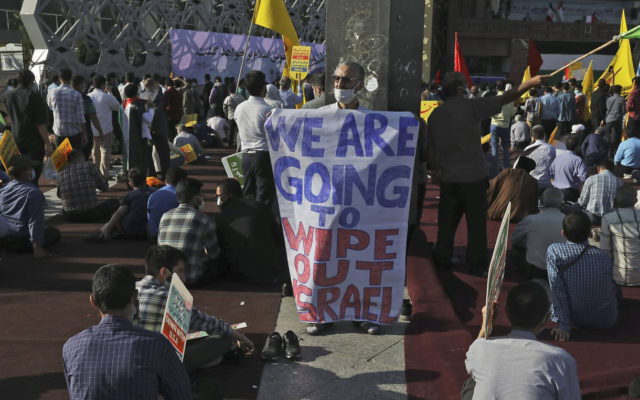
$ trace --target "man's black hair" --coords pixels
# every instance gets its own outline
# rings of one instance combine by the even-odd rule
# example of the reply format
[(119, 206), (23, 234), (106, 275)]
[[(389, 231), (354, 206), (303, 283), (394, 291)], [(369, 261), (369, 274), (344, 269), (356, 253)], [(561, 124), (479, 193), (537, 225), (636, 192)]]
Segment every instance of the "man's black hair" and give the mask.
[(19, 71), (17, 81), (22, 87), (28, 87), (32, 85), (35, 80), (35, 76), (34, 75), (30, 70), (26, 69), (23, 69)]
[(568, 136), (568, 137), (565, 142), (566, 148), (571, 151), (576, 152), (578, 151), (580, 147), (581, 135), (577, 133), (573, 133)]
[(506, 302), (506, 309), (507, 315), (513, 327), (528, 329), (532, 329), (538, 326), (546, 316), (550, 306), (548, 296), (546, 290), (538, 283), (532, 281), (528, 281), (519, 284), (510, 290)]
[(134, 84), (127, 84), (124, 89), (124, 93), (126, 98), (133, 98), (137, 96), (138, 94), (138, 85)]
[(141, 187), (146, 185), (146, 178), (145, 174), (141, 172), (138, 168), (131, 168), (128, 172), (128, 177), (129, 179), (132, 183), (134, 187)]
[(191, 178), (187, 178), (179, 182), (176, 187), (176, 193), (178, 201), (182, 204), (191, 202), (195, 196), (199, 195), (203, 184), (202, 182), (196, 179)]
[(206, 81), (210, 81), (211, 79), (210, 73), (209, 75), (208, 73), (204, 75), (204, 80)]
[(553, 86), (557, 89), (560, 90), (563, 88), (563, 83), (559, 81), (557, 82), (555, 82)]
[(175, 187), (179, 182), (187, 178), (187, 173), (184, 169), (177, 167), (171, 167), (167, 169), (165, 180), (167, 184)]
[(496, 87), (498, 90), (499, 91), (504, 91), (506, 87), (506, 82), (504, 80), (500, 80), (496, 82)]
[(217, 76), (214, 78), (215, 82), (223, 83), (222, 82), (222, 78), (219, 76)]
[(106, 83), (106, 80), (104, 76), (100, 75), (96, 75), (93, 79), (93, 84), (94, 88), (103, 89)]
[(177, 265), (179, 261), (187, 262), (187, 258), (183, 251), (168, 245), (153, 245), (148, 248), (145, 257), (145, 275), (149, 275), (156, 276), (163, 267), (167, 268), (169, 271), (173, 272), (173, 268)]
[(522, 156), (518, 159), (516, 168), (521, 169), (529, 173), (535, 169), (536, 167), (536, 162), (532, 159), (528, 157), (524, 156)]
[(571, 86), (568, 82), (565, 82), (562, 86), (563, 90), (568, 91), (570, 90)]
[(263, 92), (266, 82), (265, 74), (263, 72), (256, 70), (251, 70), (246, 76), (246, 82), (247, 90), (251, 96), (261, 96)]
[(548, 86), (544, 89), (545, 93), (553, 93), (553, 89), (552, 86)]
[(320, 88), (324, 93), (325, 89), (325, 75), (324, 71), (318, 71), (320, 72), (316, 72), (310, 77), (310, 82), (312, 86)]
[(72, 71), (69, 69), (62, 69), (59, 74), (60, 79), (66, 82), (70, 82), (73, 75)]
[(109, 264), (101, 267), (95, 272), (92, 282), (92, 289), (94, 300), (102, 313), (110, 311), (122, 310), (131, 303), (135, 290), (135, 279), (131, 270), (121, 265), (113, 264)]
[(577, 212), (573, 212), (565, 216), (563, 220), (563, 231), (564, 235), (570, 242), (579, 243), (587, 241), (591, 230), (591, 223), (589, 217), (583, 212), (579, 211)]
[(602, 159), (597, 163), (597, 167), (603, 168), (607, 170), (612, 171), (614, 170), (614, 165), (612, 161), (608, 159)]
[(72, 79), (72, 86), (80, 86), (84, 84), (85, 80), (83, 76), (79, 75), (74, 75)]
[(242, 189), (239, 182), (235, 179), (231, 178), (227, 178), (220, 182), (217, 187), (221, 188), (222, 192), (227, 194), (233, 197), (242, 198)]
[(125, 76), (125, 80), (130, 83), (134, 83), (136, 79), (136, 77), (134, 73), (132, 72), (127, 72)]
[(175, 86), (175, 82), (171, 79), (166, 79), (165, 84), (168, 87), (173, 87)]
[(614, 85), (612, 88), (612, 92), (616, 94), (621, 94), (622, 90), (622, 89), (621, 85)]

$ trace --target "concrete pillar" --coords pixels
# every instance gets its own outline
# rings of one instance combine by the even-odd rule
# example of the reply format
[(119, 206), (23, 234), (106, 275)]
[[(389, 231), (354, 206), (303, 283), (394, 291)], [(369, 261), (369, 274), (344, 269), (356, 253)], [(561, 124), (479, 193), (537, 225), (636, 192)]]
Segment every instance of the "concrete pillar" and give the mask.
[(431, 52), (433, 40), (432, 41), (433, 25), (433, 11), (434, 13), (433, 5), (434, 7), (433, 0), (425, 0), (424, 25), (423, 47), (422, 60), (422, 80), (426, 82), (430, 81), (431, 73)]
[(326, 44), (327, 50), (326, 75), (328, 92), (332, 92), (333, 82), (331, 77), (335, 68), (340, 62), (353, 61), (362, 65), (366, 71), (365, 88), (359, 97), (361, 104), (370, 109), (397, 111), (419, 111), (420, 95), (420, 85), (422, 78), (422, 64), (425, 0), (328, 0), (326, 7), (327, 13)]

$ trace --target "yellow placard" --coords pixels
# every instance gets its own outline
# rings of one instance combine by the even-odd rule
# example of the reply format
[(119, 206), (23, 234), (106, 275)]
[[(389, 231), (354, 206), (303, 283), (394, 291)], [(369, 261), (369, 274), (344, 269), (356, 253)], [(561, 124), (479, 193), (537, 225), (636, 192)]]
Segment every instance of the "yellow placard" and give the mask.
[(292, 50), (291, 65), (289, 70), (290, 78), (294, 80), (299, 81), (303, 80), (307, 75), (309, 71), (310, 64), (311, 50), (311, 46), (294, 46)]
[(421, 101), (420, 113), (420, 117), (425, 120), (425, 123), (428, 119), (428, 118), (435, 108), (436, 108), (443, 102), (439, 101)]
[(187, 144), (179, 148), (184, 154), (185, 160), (185, 164), (188, 164), (194, 161), (198, 158), (196, 153), (192, 146), (189, 144)]
[(490, 133), (486, 135), (481, 137), (481, 144), (483, 145), (489, 142), (491, 137), (491, 135)]
[(63, 142), (59, 145), (53, 153), (52, 152), (51, 158), (53, 165), (56, 171), (60, 171), (68, 161), (67, 158), (68, 155), (73, 149), (68, 138), (65, 138)]
[(17, 145), (13, 136), (9, 130), (5, 130), (0, 141), (0, 160), (7, 172), (9, 163), (14, 156), (20, 154)]
[(191, 127), (197, 124), (197, 120), (198, 114), (196, 113), (192, 114), (189, 114), (184, 117), (185, 119), (185, 126), (187, 127)]

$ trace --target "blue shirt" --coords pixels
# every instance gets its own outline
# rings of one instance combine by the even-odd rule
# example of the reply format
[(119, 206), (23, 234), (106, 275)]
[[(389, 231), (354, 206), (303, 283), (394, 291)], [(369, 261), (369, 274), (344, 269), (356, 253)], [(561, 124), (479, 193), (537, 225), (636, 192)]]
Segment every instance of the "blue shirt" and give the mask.
[(570, 188), (579, 189), (586, 178), (587, 172), (586, 168), (582, 159), (569, 150), (564, 153), (556, 156), (550, 167), (550, 173), (553, 180), (553, 186), (560, 189), (565, 189)]
[(588, 244), (567, 242), (551, 244), (547, 251), (547, 271), (552, 294), (551, 319), (559, 324), (560, 329), (568, 331), (573, 327), (586, 327), (605, 328), (610, 327), (616, 323), (618, 316), (616, 292), (616, 286), (612, 278), (613, 266), (611, 259), (606, 252), (592, 246), (578, 258), (576, 262), (561, 272), (564, 266), (575, 260)]
[(614, 160), (615, 163), (618, 164), (636, 169), (640, 169), (640, 139), (636, 137), (632, 137), (620, 143), (615, 155)]
[(575, 98), (573, 94), (566, 92), (564, 92), (557, 96), (557, 98), (559, 105), (559, 112), (558, 121), (565, 122), (570, 122), (574, 121), (576, 112), (576, 105)]
[(6, 220), (9, 230), (9, 235), (29, 236), (32, 242), (44, 244), (44, 235), (45, 221), (44, 216), (45, 198), (41, 191), (34, 185), (30, 182), (25, 182), (16, 180), (12, 180), (0, 189), (0, 215)]
[(559, 115), (560, 109), (558, 99), (552, 94), (548, 93), (540, 98), (540, 103), (542, 108), (540, 116), (541, 120), (557, 120)]
[(105, 316), (98, 325), (93, 326), (70, 338), (63, 347), (64, 373), (71, 400), (80, 399), (156, 400), (160, 394), (166, 399), (192, 399), (191, 388), (188, 376), (175, 351), (167, 339), (159, 333), (149, 331), (133, 325), (129, 320), (115, 316)]
[(600, 161), (608, 157), (609, 144), (600, 134), (590, 133), (585, 139), (582, 145), (581, 150), (581, 154), (584, 159), (586, 167), (589, 168), (593, 166)]
[(154, 237), (158, 236), (159, 226), (160, 220), (163, 214), (168, 211), (175, 208), (179, 205), (177, 200), (175, 187), (167, 184), (167, 185), (161, 188), (150, 195), (147, 204), (147, 209), (148, 231), (150, 237)]

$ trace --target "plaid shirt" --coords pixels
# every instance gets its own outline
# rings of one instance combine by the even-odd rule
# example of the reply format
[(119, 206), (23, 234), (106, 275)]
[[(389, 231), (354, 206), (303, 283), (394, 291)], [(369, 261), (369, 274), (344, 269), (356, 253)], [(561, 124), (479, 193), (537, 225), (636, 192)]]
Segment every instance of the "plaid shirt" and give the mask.
[[(150, 275), (146, 275), (144, 278), (136, 283), (138, 294), (139, 307), (138, 312), (138, 325), (148, 330), (160, 332), (164, 314), (168, 293), (169, 283), (164, 284), (154, 278)], [(190, 326), (190, 330), (195, 331), (205, 331), (209, 334), (216, 335), (223, 335), (227, 336), (231, 335), (231, 327), (225, 322), (210, 315), (205, 314), (194, 307), (191, 312)]]
[(97, 205), (97, 200), (96, 189), (103, 191), (108, 191), (108, 182), (93, 163), (89, 162), (75, 162), (68, 165), (61, 170), (58, 179), (57, 195), (62, 201), (64, 212), (89, 210)]
[(62, 84), (57, 88), (49, 92), (47, 98), (47, 104), (53, 111), (54, 122), (53, 125), (53, 130), (56, 135), (65, 137), (74, 136), (81, 132), (82, 126), (85, 122), (84, 107), (83, 99), (81, 93), (75, 90), (67, 84)]
[(624, 183), (610, 171), (606, 170), (601, 173), (591, 176), (586, 180), (581, 192), (578, 203), (589, 212), (601, 217), (613, 209), (613, 202), (617, 189)]
[[(612, 279), (612, 263), (607, 253), (592, 246), (580, 256), (587, 243), (577, 243), (568, 242), (551, 244), (547, 252), (547, 271), (552, 293), (551, 320), (559, 324), (560, 329), (568, 331), (573, 327), (609, 327), (616, 323), (618, 315), (616, 292), (617, 288)], [(565, 266), (580, 257), (577, 261), (564, 270)]]
[(192, 399), (190, 382), (185, 369), (172, 346), (161, 334), (145, 330), (134, 325), (125, 318), (107, 315), (103, 318), (99, 324), (89, 328), (70, 338), (63, 347), (64, 373), (71, 400), (81, 399), (156, 400), (160, 394), (166, 399)]
[(188, 259), (185, 274), (186, 280), (188, 284), (196, 282), (204, 273), (204, 262), (208, 259), (214, 259), (219, 256), (220, 250), (217, 241), (214, 222), (206, 214), (190, 205), (181, 204), (176, 208), (166, 212), (160, 220), (158, 239), (158, 245), (168, 245), (182, 250)]
[(616, 209), (602, 218), (600, 248), (605, 251), (612, 254), (614, 263), (613, 276), (614, 281), (621, 285), (630, 286), (635, 286), (640, 285), (640, 211), (630, 208), (624, 208), (622, 209)]

